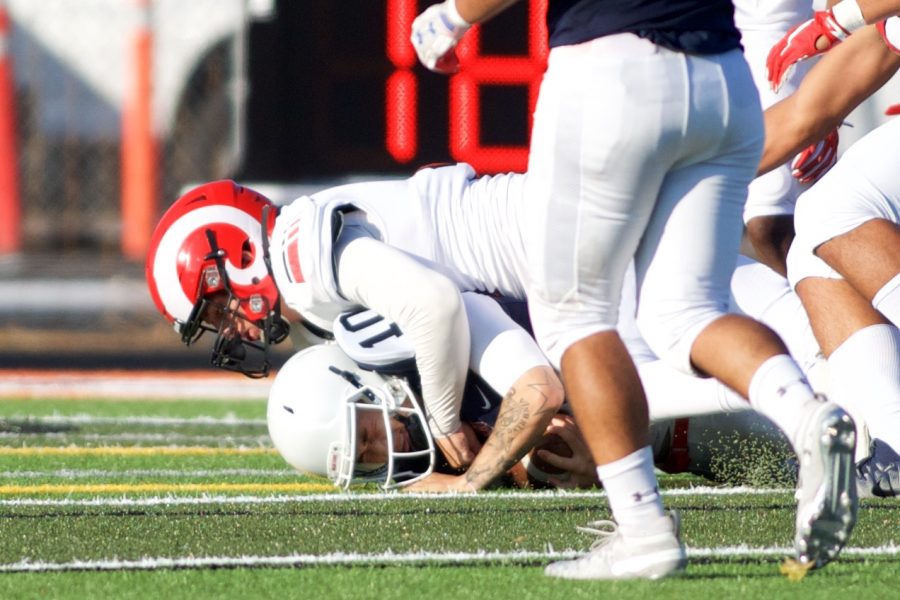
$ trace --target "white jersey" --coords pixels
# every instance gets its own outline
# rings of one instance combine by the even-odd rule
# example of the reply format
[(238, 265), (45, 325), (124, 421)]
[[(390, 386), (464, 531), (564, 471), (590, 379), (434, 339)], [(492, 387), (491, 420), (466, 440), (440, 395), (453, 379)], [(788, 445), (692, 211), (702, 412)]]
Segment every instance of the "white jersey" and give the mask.
[(875, 129), (848, 148), (837, 163), (809, 190), (799, 198), (795, 218), (796, 237), (788, 253), (788, 276), (793, 286), (806, 277), (817, 277), (841, 279), (841, 275), (815, 254), (816, 248), (831, 239), (844, 234), (873, 219), (880, 219), (900, 224), (900, 183), (898, 179), (895, 149), (900, 138), (900, 119), (893, 119)]
[(734, 0), (735, 14), (735, 24), (743, 33), (749, 31), (774, 31), (785, 32), (790, 28), (803, 22), (811, 17), (812, 9), (812, 0)]
[(329, 330), (337, 314), (354, 307), (354, 303), (342, 296), (336, 281), (333, 247), (340, 215), (351, 210), (361, 210), (383, 243), (433, 263), (463, 291), (496, 292), (509, 297), (524, 298), (524, 251), (519, 217), (522, 212), (524, 175), (518, 174), (478, 177), (468, 164), (423, 169), (409, 179), (343, 185), (299, 198), (280, 212), (272, 238), (273, 269), (276, 281), (286, 303), (319, 326)]
[(477, 178), (471, 166), (463, 164), (435, 169), (423, 169), (410, 179), (352, 184), (301, 197), (280, 211), (272, 237), (271, 252), (274, 277), (285, 303), (321, 329), (332, 330), (334, 319), (342, 312), (359, 307), (371, 308), (397, 324), (413, 343), (429, 427), (437, 439), (459, 430), (463, 386), (474, 350), (470, 345), (470, 326), (461, 292), (477, 291), (524, 297), (524, 253), (519, 223), (525, 175), (507, 175)]

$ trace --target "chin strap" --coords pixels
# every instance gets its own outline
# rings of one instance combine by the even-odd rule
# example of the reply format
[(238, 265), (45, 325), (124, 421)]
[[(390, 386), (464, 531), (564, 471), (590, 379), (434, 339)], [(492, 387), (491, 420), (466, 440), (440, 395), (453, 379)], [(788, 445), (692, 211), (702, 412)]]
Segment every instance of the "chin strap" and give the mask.
[[(277, 344), (285, 340), (289, 334), (290, 330), (290, 323), (281, 315), (280, 306), (280, 291), (279, 294), (279, 300), (271, 310), (271, 321), (264, 330), (264, 334), (268, 343)], [(261, 229), (261, 233), (263, 260), (269, 275), (274, 282), (275, 280), (271, 263), (269, 239), (267, 228), (268, 217), (272, 208), (270, 205), (265, 205), (262, 210)]]

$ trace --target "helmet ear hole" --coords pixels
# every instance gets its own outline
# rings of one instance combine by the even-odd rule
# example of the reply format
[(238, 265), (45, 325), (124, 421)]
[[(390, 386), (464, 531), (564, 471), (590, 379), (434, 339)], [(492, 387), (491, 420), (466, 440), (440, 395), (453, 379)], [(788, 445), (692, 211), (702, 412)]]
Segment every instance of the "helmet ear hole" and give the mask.
[(254, 256), (253, 246), (250, 240), (246, 239), (242, 245), (242, 249), (240, 263), (242, 270), (248, 267), (252, 264)]

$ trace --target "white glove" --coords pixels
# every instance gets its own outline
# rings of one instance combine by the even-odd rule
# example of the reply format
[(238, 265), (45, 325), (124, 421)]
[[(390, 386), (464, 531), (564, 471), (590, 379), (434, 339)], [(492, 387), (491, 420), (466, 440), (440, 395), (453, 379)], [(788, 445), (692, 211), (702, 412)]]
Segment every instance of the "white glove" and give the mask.
[(430, 70), (441, 73), (454, 73), (458, 68), (458, 61), (454, 49), (458, 42), (471, 26), (458, 14), (454, 0), (445, 0), (444, 2), (431, 6), (424, 11), (413, 21), (410, 39), (421, 63)]

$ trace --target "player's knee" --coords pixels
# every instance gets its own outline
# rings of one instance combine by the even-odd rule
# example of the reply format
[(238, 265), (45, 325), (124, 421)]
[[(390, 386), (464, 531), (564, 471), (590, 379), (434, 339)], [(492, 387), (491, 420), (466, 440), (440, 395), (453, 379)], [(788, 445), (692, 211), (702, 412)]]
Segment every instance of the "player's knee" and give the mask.
[(714, 305), (702, 305), (667, 311), (640, 311), (637, 320), (638, 327), (646, 342), (657, 356), (672, 367), (685, 373), (695, 374), (691, 361), (691, 350), (694, 342), (705, 327), (725, 313), (721, 307)]

